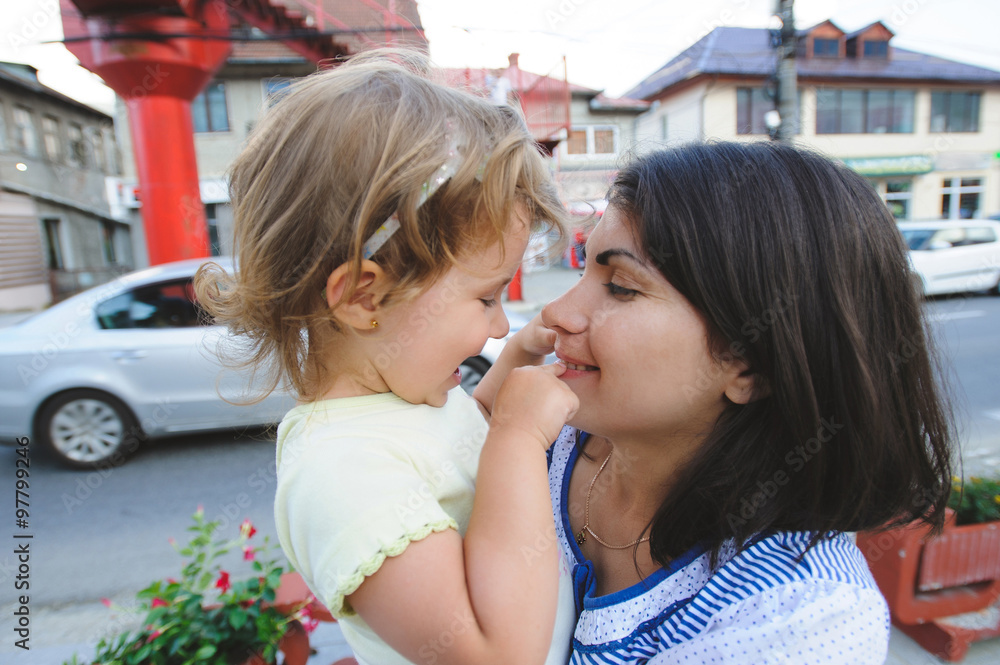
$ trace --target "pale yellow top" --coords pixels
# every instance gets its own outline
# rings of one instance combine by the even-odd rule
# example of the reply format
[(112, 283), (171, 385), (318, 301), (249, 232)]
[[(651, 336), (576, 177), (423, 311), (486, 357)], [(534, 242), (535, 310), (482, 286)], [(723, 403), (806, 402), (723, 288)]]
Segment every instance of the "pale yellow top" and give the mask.
[[(434, 532), (452, 528), (464, 535), (471, 512), (479, 455), (489, 428), (473, 399), (456, 387), (442, 408), (411, 404), (391, 393), (328, 400), (297, 406), (287, 413), (277, 431), (275, 518), (279, 539), (288, 559), (320, 601), (338, 618), (343, 632), (359, 661), (371, 665), (409, 665), (408, 661), (381, 640), (353, 610), (346, 598), (390, 556), (401, 554), (409, 544)], [(548, 664), (567, 663), (575, 614), (567, 566), (561, 565), (559, 617)]]

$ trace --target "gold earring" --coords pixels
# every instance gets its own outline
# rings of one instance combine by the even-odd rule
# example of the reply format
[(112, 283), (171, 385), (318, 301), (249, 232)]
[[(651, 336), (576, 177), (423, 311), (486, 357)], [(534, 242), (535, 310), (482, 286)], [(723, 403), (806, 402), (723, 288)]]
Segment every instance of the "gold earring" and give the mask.
[(371, 328), (373, 329), (377, 328), (379, 324), (378, 324), (377, 320), (372, 320), (370, 324)]

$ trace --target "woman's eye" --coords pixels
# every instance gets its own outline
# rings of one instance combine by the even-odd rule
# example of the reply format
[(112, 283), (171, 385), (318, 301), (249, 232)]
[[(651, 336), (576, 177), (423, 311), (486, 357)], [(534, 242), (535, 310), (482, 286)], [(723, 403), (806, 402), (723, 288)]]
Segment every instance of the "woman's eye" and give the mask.
[(604, 284), (604, 285), (608, 290), (611, 295), (619, 297), (630, 297), (639, 293), (635, 290), (626, 288), (613, 283), (614, 282), (609, 282)]

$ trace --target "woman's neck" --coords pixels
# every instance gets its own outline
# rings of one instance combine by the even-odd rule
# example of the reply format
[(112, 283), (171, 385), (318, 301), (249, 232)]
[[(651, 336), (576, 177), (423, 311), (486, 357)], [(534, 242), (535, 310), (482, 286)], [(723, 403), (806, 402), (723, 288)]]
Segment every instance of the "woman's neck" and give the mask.
[(595, 485), (595, 493), (598, 486), (603, 487), (607, 502), (613, 505), (618, 513), (631, 519), (641, 521), (644, 526), (650, 522), (673, 486), (678, 473), (694, 453), (700, 443), (700, 439), (680, 438), (670, 441), (646, 442), (636, 439), (621, 437), (612, 440), (606, 437), (592, 436), (586, 446), (586, 453), (601, 463), (610, 456), (607, 466)]

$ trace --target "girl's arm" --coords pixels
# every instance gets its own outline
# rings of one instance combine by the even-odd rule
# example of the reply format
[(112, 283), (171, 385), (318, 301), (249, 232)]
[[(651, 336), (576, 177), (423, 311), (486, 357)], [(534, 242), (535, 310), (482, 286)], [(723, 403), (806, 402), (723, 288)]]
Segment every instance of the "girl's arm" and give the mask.
[(484, 376), (472, 394), (488, 418), (492, 412), (494, 400), (500, 388), (510, 371), (521, 366), (542, 364), (546, 356), (554, 351), (556, 332), (543, 326), (540, 313), (509, 339), (496, 362)]
[(554, 366), (514, 369), (497, 396), (491, 427), (481, 454), (473, 511), (464, 541), (454, 530), (436, 533), (410, 545), (400, 556), (390, 558), (349, 597), (350, 604), (379, 636), (412, 662), (433, 665), (541, 664), (548, 652), (554, 626), (558, 585), (558, 552), (549, 496), (545, 450), (578, 406), (578, 399), (557, 377), (564, 369)]

